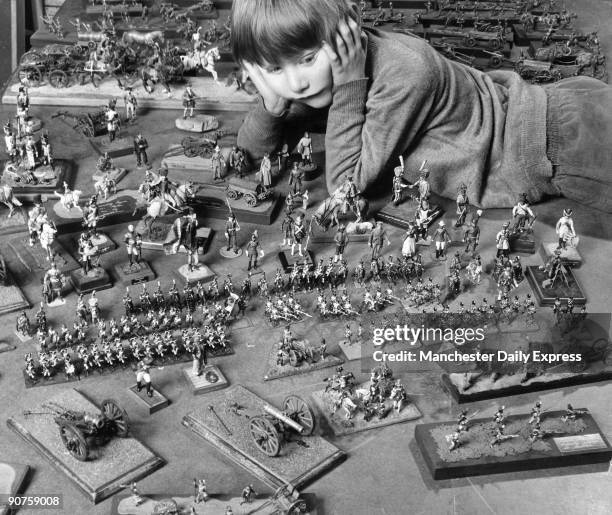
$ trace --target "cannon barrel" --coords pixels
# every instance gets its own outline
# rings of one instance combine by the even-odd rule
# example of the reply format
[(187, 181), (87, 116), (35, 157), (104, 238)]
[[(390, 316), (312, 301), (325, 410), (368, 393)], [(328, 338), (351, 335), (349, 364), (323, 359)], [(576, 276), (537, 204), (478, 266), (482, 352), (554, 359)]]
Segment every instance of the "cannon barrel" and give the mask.
[(300, 434), (304, 431), (304, 428), (299, 424), (290, 418), (285, 415), (284, 413), (270, 405), (266, 404), (263, 408), (265, 412), (269, 414), (282, 422), (293, 429)]

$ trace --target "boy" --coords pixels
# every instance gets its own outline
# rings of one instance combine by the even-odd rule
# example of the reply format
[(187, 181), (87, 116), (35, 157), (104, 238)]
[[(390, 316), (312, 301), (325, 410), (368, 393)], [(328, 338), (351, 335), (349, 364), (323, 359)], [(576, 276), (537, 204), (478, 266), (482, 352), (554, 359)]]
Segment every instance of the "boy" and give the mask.
[(453, 199), (461, 182), (468, 185), (467, 195), (475, 204), (486, 207), (512, 207), (518, 195), (525, 192), (530, 203), (549, 195), (561, 195), (612, 212), (612, 180), (606, 170), (612, 156), (612, 145), (607, 144), (612, 135), (612, 88), (596, 79), (578, 76), (546, 87), (527, 84), (515, 72), (498, 70), (487, 74), (444, 58), (423, 40), (406, 35), (359, 30), (358, 8), (349, 0), (234, 0), (232, 15), (232, 44), (234, 57), (250, 75), (262, 99), (245, 121), (238, 135), (238, 143), (256, 158), (279, 149), (290, 126), (313, 130), (326, 119), (326, 183), (331, 193), (342, 184), (347, 174), (351, 173), (358, 189), (364, 191), (390, 174), (400, 155), (404, 157), (406, 169), (417, 170), (424, 159), (430, 162), (432, 191)]

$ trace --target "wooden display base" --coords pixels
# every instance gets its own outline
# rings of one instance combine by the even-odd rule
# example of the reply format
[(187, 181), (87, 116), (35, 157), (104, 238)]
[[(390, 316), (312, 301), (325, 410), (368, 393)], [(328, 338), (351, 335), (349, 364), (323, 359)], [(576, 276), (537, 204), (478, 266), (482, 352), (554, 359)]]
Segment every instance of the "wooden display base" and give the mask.
[(230, 385), (228, 381), (217, 366), (209, 365), (203, 368), (200, 375), (194, 374), (192, 366), (184, 368), (182, 370), (183, 375), (193, 395), (199, 395), (225, 388)]
[(10, 217), (8, 216), (9, 210), (0, 211), (0, 236), (22, 232), (24, 231), (24, 227), (27, 227), (28, 217), (27, 210), (23, 207), (15, 207), (13, 215)]
[(299, 256), (297, 252), (297, 245), (296, 247), (296, 253), (292, 257), (290, 249), (288, 252), (282, 251), (278, 253), (278, 259), (284, 272), (289, 273), (292, 271), (295, 264), (299, 263), (303, 266), (304, 261), (307, 262), (310, 269), (314, 269), (315, 264), (313, 251), (307, 250), (303, 256)]
[(134, 152), (134, 144), (132, 140), (126, 137), (117, 137), (111, 142), (109, 139), (108, 135), (89, 138), (90, 143), (99, 155), (104, 155), (107, 151), (110, 158), (115, 158), (135, 153)]
[[(117, 184), (124, 178), (128, 171), (124, 168), (114, 168), (108, 171), (108, 175), (109, 179), (113, 181)], [(92, 181), (97, 182), (102, 181), (107, 174), (106, 172), (95, 172), (92, 176)]]
[[(129, 483), (141, 479), (164, 465), (165, 461), (133, 437), (123, 438), (114, 437), (109, 443), (104, 446), (94, 449), (95, 454), (90, 461), (81, 462), (68, 453), (61, 440), (59, 430), (51, 417), (46, 417), (45, 423), (41, 423), (41, 417), (27, 417), (20, 412), (7, 420), (7, 425), (27, 442), (57, 469), (61, 472), (93, 503), (97, 503), (121, 490), (121, 484)], [(45, 402), (53, 402), (71, 409), (94, 413), (100, 409), (74, 388), (58, 392), (54, 397), (44, 399)], [(32, 406), (32, 412), (46, 411), (42, 405)]]
[[(267, 402), (240, 385), (236, 385), (207, 400), (207, 404), (188, 413), (182, 420), (183, 425), (210, 443), (232, 460), (246, 469), (271, 488), (278, 488), (288, 483), (298, 488), (303, 484), (314, 479), (345, 457), (345, 453), (319, 436), (299, 436), (302, 446), (294, 441), (284, 442), (279, 456), (269, 457), (254, 445), (249, 429), (249, 421), (245, 414), (252, 416), (264, 413), (263, 407)], [(243, 408), (240, 415), (226, 411), (225, 407), (234, 402)], [(215, 413), (221, 418), (227, 429), (224, 429), (216, 417)]]
[[(562, 249), (560, 256), (564, 264), (571, 267), (578, 268), (581, 266), (583, 260), (577, 249), (572, 247), (567, 247), (566, 249)], [(543, 260), (547, 263), (554, 255), (554, 253), (557, 248), (557, 243), (542, 243), (540, 247), (540, 254)]]
[[(413, 200), (407, 200), (396, 207), (392, 202), (388, 203), (384, 208), (375, 215), (375, 219), (382, 221), (396, 227), (404, 229), (408, 229), (408, 224), (414, 222), (416, 211), (419, 205), (417, 201)], [(430, 206), (432, 215), (429, 227), (433, 226), (436, 220), (444, 214), (444, 210), (437, 204), (430, 202)]]
[(0, 286), (0, 315), (1, 315), (17, 311), (30, 308), (30, 304), (19, 287), (13, 284), (8, 286)]
[[(124, 6), (120, 4), (110, 4), (96, 4), (92, 5), (90, 4), (85, 7), (85, 14), (97, 17), (103, 15), (107, 11), (118, 17), (123, 15), (124, 11)], [(127, 14), (132, 17), (137, 17), (141, 15), (143, 9), (142, 5), (131, 5), (126, 2), (125, 9), (127, 9)]]
[(215, 116), (203, 114), (195, 114), (194, 116), (185, 118), (181, 117), (175, 119), (175, 126), (176, 128), (184, 131), (200, 133), (218, 129), (219, 125), (219, 121)]
[(107, 272), (101, 267), (96, 267), (85, 274), (81, 268), (75, 270), (70, 273), (70, 279), (75, 290), (79, 294), (88, 294), (95, 290), (97, 291), (111, 288), (113, 284)]
[[(252, 224), (261, 225), (271, 225), (281, 204), (279, 193), (274, 192), (271, 198), (261, 202), (256, 206), (249, 206), (244, 199), (244, 197), (231, 201), (232, 209), (238, 221), (247, 221)], [(205, 196), (197, 194), (190, 204), (194, 209), (199, 217), (227, 220), (228, 216), (228, 210), (226, 200), (226, 189), (224, 185), (222, 186), (206, 186)]]
[(115, 275), (120, 283), (125, 286), (130, 286), (151, 281), (157, 277), (147, 261), (141, 260), (140, 262), (131, 264), (127, 261), (115, 265), (114, 268)]
[(153, 395), (150, 398), (147, 394), (146, 387), (143, 387), (139, 392), (136, 384), (128, 389), (139, 402), (139, 404), (147, 410), (150, 415), (168, 406), (170, 402), (163, 394), (153, 387), (152, 390)]
[(557, 297), (565, 304), (570, 297), (574, 299), (575, 305), (584, 305), (587, 301), (583, 291), (573, 273), (571, 268), (566, 268), (567, 272), (567, 277), (569, 285), (567, 285), (560, 279), (557, 280), (557, 284), (552, 288), (543, 288), (542, 284), (547, 278), (546, 273), (537, 266), (526, 266), (526, 275), (529, 282), (534, 291), (536, 298), (540, 305), (545, 306), (549, 306), (553, 305)]
[(30, 470), (29, 466), (20, 464), (5, 462), (0, 462), (0, 495), (3, 499), (0, 499), (0, 515), (9, 515), (13, 510), (6, 505), (8, 495), (9, 496), (14, 496), (23, 492), (26, 479)]
[(339, 342), (339, 346), (348, 361), (352, 361), (354, 360), (361, 359), (362, 355), (362, 345), (359, 340), (355, 340), (352, 344), (348, 344), (346, 340), (342, 340)]
[[(50, 262), (47, 258), (47, 254), (38, 242), (33, 246), (29, 246), (29, 237), (23, 234), (11, 239), (7, 243), (8, 247), (16, 254), (20, 262), (28, 272), (47, 271), (50, 267)], [(54, 253), (54, 261), (59, 271), (63, 273), (67, 273), (78, 268), (79, 264), (70, 255), (56, 239), (51, 246)]]
[(521, 233), (513, 235), (509, 238), (510, 252), (514, 253), (518, 253), (535, 254), (536, 250), (535, 240), (532, 233)]
[(417, 425), (415, 429), (415, 440), (433, 477), (437, 480), (488, 474), (527, 471), (542, 468), (564, 467), (609, 462), (612, 457), (612, 448), (591, 415), (587, 414), (572, 422), (562, 423), (560, 417), (566, 412), (560, 411), (549, 411), (542, 415), (541, 426), (542, 431), (555, 430), (564, 431), (565, 434), (555, 435), (531, 443), (528, 438), (531, 427), (528, 423), (529, 415), (507, 416), (505, 423), (505, 435), (519, 434), (519, 437), (502, 442), (493, 448), (489, 446), (494, 425), (490, 418), (483, 418), (470, 421), (469, 429), (461, 435), (459, 447), (451, 452), (445, 437), (455, 432), (456, 422), (448, 422)]
[[(206, 184), (207, 186), (216, 184), (220, 187), (226, 188), (225, 183), (215, 183), (212, 156), (208, 157), (204, 157), (197, 155), (192, 157), (186, 156), (182, 144), (171, 144), (163, 155), (161, 165), (162, 167), (166, 167), (172, 173), (172, 177), (181, 182), (191, 181), (195, 183), (199, 183)], [(231, 148), (220, 143), (221, 153), (227, 161)], [(224, 177), (226, 172), (221, 172)]]
[[(118, 247), (113, 240), (106, 234), (104, 232), (98, 231), (97, 235), (92, 235), (91, 239), (94, 247), (97, 247), (99, 254), (104, 254), (114, 250)], [(78, 248), (79, 237), (75, 236), (72, 240), (72, 244), (74, 249)]]
[[(14, 196), (22, 201), (34, 202), (40, 195), (53, 195), (55, 191), (63, 190), (63, 182), (72, 183), (73, 168), (71, 162), (64, 159), (55, 159), (53, 168), (43, 165), (36, 168), (33, 173), (37, 179), (38, 183), (25, 183), (22, 181), (17, 181), (14, 176), (5, 172), (1, 173), (0, 185), (8, 185), (12, 187)], [(0, 160), (0, 169), (4, 171), (6, 166), (9, 162), (5, 160)]]
[(224, 246), (219, 249), (219, 253), (223, 258), (228, 259), (234, 259), (242, 256), (243, 252), (242, 248), (238, 248), (235, 252), (233, 249), (227, 250), (227, 247)]
[(183, 265), (172, 274), (177, 277), (182, 284), (189, 285), (193, 285), (200, 282), (204, 284), (212, 280), (216, 274), (208, 267), (200, 262), (197, 269), (189, 272), (187, 264)]
[[(399, 414), (393, 410), (391, 401), (386, 400), (385, 404), (389, 411), (385, 418), (380, 419), (375, 416), (368, 421), (364, 421), (362, 410), (357, 410), (352, 419), (348, 420), (345, 417), (345, 412), (343, 408), (339, 409), (332, 415), (333, 401), (330, 392), (326, 393), (323, 390), (314, 392), (311, 396), (319, 412), (335, 436), (342, 436), (414, 420), (419, 418), (423, 415), (414, 404), (405, 401)], [(369, 383), (364, 383), (356, 388), (368, 390)]]
[[(271, 348), (269, 353), (263, 380), (268, 381), (280, 378), (304, 374), (317, 370), (332, 367), (336, 367), (345, 361), (331, 354), (327, 354), (324, 358), (312, 362), (304, 361), (300, 362), (298, 366), (293, 366), (289, 363), (282, 365), (277, 365), (277, 354), (282, 342), (277, 342)], [(306, 348), (310, 347), (308, 340), (302, 340)]]
[[(30, 86), (28, 90), (31, 105), (86, 107), (98, 108), (107, 104), (109, 98), (122, 98), (124, 93), (119, 87), (115, 78), (103, 79), (97, 89), (89, 82), (83, 85), (74, 84), (66, 88), (55, 88), (45, 81), (37, 87)], [(231, 63), (225, 65), (218, 65), (219, 83), (215, 82), (210, 76), (189, 76), (189, 82), (197, 94), (204, 93), (198, 101), (198, 109), (203, 111), (216, 110), (247, 112), (253, 108), (256, 102), (256, 97), (244, 92), (225, 86), (226, 71), (228, 75), (235, 65)], [(152, 93), (147, 93), (139, 80), (138, 81), (131, 85), (134, 94), (138, 99), (138, 108), (148, 110), (167, 109), (182, 110), (182, 97), (186, 83), (172, 83), (169, 96), (158, 83)], [(1, 99), (3, 104), (16, 104), (18, 89), (21, 84), (16, 71), (8, 81), (9, 86), (5, 89)]]
[(317, 178), (319, 174), (319, 166), (315, 163), (310, 163), (312, 164), (300, 165), (299, 167), (303, 172), (303, 181), (307, 182), (311, 181)]

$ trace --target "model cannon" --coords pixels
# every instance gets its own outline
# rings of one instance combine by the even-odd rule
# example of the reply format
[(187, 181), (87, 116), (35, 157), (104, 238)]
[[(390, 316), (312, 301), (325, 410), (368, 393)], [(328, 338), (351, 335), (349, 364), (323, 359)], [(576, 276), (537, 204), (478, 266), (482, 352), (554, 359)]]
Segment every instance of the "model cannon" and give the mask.
[(102, 407), (99, 413), (89, 413), (65, 408), (55, 403), (47, 403), (42, 406), (50, 411), (42, 412), (34, 412), (26, 411), (23, 415), (54, 415), (54, 422), (58, 425), (61, 439), (67, 450), (79, 461), (86, 461), (92, 448), (106, 444), (114, 435), (123, 438), (128, 437), (129, 423), (127, 414), (113, 399), (107, 399), (102, 402)]
[(85, 136), (91, 138), (108, 133), (105, 113), (103, 110), (91, 113), (86, 113), (75, 115), (67, 111), (60, 111), (51, 116), (53, 118), (60, 117), (64, 120), (71, 119), (75, 121), (75, 125), (71, 128), (80, 132)]
[(272, 190), (266, 189), (261, 183), (247, 179), (232, 177), (229, 181), (226, 191), (227, 197), (233, 200), (243, 197), (246, 203), (250, 206), (256, 206), (257, 204), (270, 198), (273, 194)]
[(322, 358), (324, 351), (320, 348), (316, 348), (308, 346), (305, 340), (292, 340), (291, 342), (280, 346), (279, 353), (279, 360), (284, 364), (288, 362), (291, 366), (296, 367), (300, 366), (301, 363), (305, 361), (310, 363), (315, 362)]
[(267, 404), (263, 407), (265, 414), (250, 417), (249, 428), (253, 442), (265, 454), (272, 457), (278, 456), (283, 444), (293, 432), (302, 435), (309, 435), (313, 433), (315, 422), (314, 415), (309, 405), (298, 396), (290, 395), (283, 402), (283, 410), (281, 411)]
[(217, 140), (227, 135), (235, 134), (235, 132), (234, 132), (221, 129), (207, 132), (207, 137), (197, 137), (187, 136), (181, 140), (181, 144), (185, 157), (194, 157), (199, 156), (203, 158), (210, 158), (212, 155), (217, 144)]

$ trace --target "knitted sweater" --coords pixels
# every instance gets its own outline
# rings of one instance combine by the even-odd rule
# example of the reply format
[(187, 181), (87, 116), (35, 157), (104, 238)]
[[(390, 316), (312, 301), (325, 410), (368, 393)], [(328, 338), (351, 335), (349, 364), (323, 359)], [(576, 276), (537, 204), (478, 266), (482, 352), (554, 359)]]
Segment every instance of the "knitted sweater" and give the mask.
[(400, 155), (404, 155), (406, 175), (414, 177), (423, 160), (427, 160), (433, 192), (455, 199), (460, 182), (468, 186), (468, 195), (472, 202), (483, 207), (509, 207), (515, 204), (520, 193), (527, 193), (531, 202), (540, 199), (544, 193), (557, 193), (550, 183), (552, 166), (546, 155), (547, 96), (544, 88), (524, 82), (516, 73), (509, 71), (482, 72), (444, 58), (423, 40), (407, 35), (368, 30), (366, 77), (333, 88), (332, 101), (326, 114), (293, 101), (288, 114), (278, 117), (266, 112), (262, 101), (247, 117), (238, 134), (238, 144), (258, 159), (265, 151), (274, 152), (282, 142), (286, 123), (303, 123), (305, 127), (315, 119), (327, 115), (325, 150), (327, 187), (331, 192), (343, 183), (347, 173), (351, 172), (358, 188), (363, 192), (382, 178), (390, 177)]

